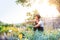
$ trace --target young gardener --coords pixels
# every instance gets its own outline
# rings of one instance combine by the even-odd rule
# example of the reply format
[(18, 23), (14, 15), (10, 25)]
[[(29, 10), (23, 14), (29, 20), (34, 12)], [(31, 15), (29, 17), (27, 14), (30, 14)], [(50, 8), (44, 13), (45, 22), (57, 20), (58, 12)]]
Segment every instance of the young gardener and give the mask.
[(43, 31), (44, 29), (44, 24), (41, 20), (41, 16), (38, 14), (36, 15), (35, 16), (35, 21), (34, 19), (35, 22), (34, 31), (38, 30), (39, 31)]
[(35, 14), (34, 20), (27, 21), (30, 22), (34, 22), (35, 24), (33, 28), (35, 32), (37, 29), (39, 31), (43, 31), (44, 29), (44, 24), (41, 20), (41, 17), (38, 13), (36, 16)]

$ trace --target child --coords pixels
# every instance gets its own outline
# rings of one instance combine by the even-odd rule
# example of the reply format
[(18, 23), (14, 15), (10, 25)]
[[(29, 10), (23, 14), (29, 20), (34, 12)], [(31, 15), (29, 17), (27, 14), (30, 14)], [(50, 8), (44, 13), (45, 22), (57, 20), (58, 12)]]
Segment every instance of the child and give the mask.
[(38, 13), (36, 16), (35, 14), (34, 20), (30, 20), (27, 22), (34, 22), (35, 24), (33, 28), (35, 32), (37, 29), (39, 31), (43, 31), (44, 29), (44, 24), (41, 20), (41, 17)]

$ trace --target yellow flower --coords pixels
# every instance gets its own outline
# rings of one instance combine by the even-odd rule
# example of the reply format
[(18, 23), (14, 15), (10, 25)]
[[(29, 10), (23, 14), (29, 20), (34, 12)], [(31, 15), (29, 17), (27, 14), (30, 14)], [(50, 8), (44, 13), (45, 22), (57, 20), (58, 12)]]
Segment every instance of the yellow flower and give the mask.
[(22, 40), (23, 35), (21, 34), (23, 33), (19, 34), (19, 36), (20, 40)]

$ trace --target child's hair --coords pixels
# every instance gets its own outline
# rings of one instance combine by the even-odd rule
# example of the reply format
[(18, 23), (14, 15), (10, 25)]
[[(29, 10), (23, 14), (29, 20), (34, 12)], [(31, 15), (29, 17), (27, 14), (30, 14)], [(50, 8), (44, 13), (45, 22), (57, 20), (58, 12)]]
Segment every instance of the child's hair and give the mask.
[(37, 16), (39, 20), (41, 17), (39, 14), (36, 14), (35, 17)]

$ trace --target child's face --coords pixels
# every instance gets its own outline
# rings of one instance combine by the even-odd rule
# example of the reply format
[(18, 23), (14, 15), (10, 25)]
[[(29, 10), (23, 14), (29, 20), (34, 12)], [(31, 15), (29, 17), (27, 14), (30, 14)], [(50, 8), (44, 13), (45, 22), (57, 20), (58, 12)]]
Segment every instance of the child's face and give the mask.
[(39, 17), (35, 16), (35, 19), (38, 20), (38, 18)]

